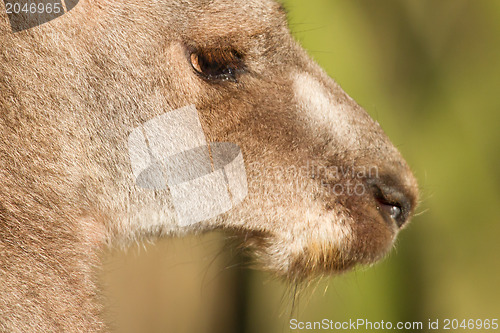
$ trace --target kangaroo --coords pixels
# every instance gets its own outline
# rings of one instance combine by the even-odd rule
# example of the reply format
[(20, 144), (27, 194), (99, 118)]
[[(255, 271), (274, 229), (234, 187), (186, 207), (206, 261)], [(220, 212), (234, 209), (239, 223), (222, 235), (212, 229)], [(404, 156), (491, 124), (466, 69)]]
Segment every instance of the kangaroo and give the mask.
[[(46, 23), (14, 33), (6, 16), (0, 22), (0, 332), (106, 332), (95, 274), (101, 251), (108, 246), (119, 246), (153, 237), (178, 236), (218, 229), (241, 236), (242, 246), (250, 249), (262, 268), (296, 283), (319, 275), (341, 273), (359, 264), (370, 264), (382, 258), (391, 248), (399, 231), (408, 223), (418, 201), (417, 183), (406, 162), (375, 121), (309, 57), (290, 34), (283, 5), (271, 0), (163, 0), (153, 1), (81, 0), (71, 11)], [(137, 186), (130, 161), (128, 139), (132, 131), (155, 117), (189, 105), (195, 106), (207, 142), (232, 142), (242, 150), (249, 195), (226, 213), (184, 226), (174, 217), (170, 191)]]

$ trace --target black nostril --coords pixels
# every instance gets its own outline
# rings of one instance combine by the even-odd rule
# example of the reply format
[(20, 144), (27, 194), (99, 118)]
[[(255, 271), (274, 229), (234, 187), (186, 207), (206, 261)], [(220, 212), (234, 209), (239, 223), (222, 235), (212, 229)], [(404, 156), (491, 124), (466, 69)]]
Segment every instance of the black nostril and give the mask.
[(381, 203), (381, 209), (385, 209), (390, 217), (396, 221), (400, 220), (400, 219), (402, 215), (402, 210), (400, 206), (396, 204), (389, 204)]
[(405, 193), (403, 186), (399, 185), (392, 179), (377, 178), (368, 180), (368, 182), (371, 187), (374, 198), (376, 202), (377, 208), (382, 214), (386, 218), (393, 220), (400, 229), (408, 219), (413, 206), (412, 201), (408, 194)]

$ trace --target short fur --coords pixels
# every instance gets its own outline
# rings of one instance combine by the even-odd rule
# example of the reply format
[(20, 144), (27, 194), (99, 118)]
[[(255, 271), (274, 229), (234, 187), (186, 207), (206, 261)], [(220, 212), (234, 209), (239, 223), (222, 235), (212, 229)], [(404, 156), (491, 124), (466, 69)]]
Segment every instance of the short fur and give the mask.
[[(383, 219), (371, 192), (362, 195), (332, 194), (331, 185), (345, 185), (359, 177), (350, 174), (339, 176), (325, 172), (332, 166), (349, 168), (376, 167), (381, 177), (400, 189), (409, 199), (413, 211), (417, 198), (416, 182), (407, 165), (376, 122), (312, 61), (290, 35), (282, 6), (270, 0), (163, 0), (155, 1), (81, 0), (77, 7), (60, 18), (32, 29), (13, 34), (6, 19), (0, 21), (0, 332), (98, 332), (107, 330), (99, 315), (101, 308), (93, 276), (101, 247), (154, 236), (177, 235), (221, 228), (242, 234), (245, 245), (253, 249), (262, 267), (294, 280), (300, 280), (319, 274), (343, 271), (358, 263), (370, 263), (382, 257), (392, 245), (399, 228)], [(160, 114), (191, 104), (196, 104), (208, 141), (232, 141), (242, 147), (249, 181), (249, 195), (242, 204), (223, 216), (188, 227), (179, 227), (174, 219), (168, 193), (135, 187), (128, 156), (127, 137), (132, 129)], [(245, 69), (235, 82), (208, 82), (195, 73), (186, 54), (193, 49), (235, 49), (244, 61)]]

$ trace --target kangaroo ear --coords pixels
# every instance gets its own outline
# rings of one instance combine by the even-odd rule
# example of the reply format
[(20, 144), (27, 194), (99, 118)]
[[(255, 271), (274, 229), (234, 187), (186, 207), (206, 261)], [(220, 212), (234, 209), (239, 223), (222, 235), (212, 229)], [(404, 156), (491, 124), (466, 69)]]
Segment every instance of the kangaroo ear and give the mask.
[(61, 0), (42, 0), (35, 2), (28, 0), (4, 0), (6, 12), (13, 32), (17, 32), (35, 27), (50, 21), (61, 16), (75, 7), (80, 0), (64, 0), (64, 4)]

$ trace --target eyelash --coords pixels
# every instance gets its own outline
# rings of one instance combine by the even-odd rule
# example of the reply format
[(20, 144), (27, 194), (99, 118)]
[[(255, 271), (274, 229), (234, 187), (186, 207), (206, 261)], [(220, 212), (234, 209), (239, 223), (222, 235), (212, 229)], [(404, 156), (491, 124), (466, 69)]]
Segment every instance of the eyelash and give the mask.
[(210, 49), (206, 50), (195, 50), (190, 52), (189, 59), (192, 67), (198, 75), (208, 81), (217, 82), (225, 81), (238, 82), (238, 76), (244, 69), (243, 61), (241, 55), (234, 50), (222, 49)]

